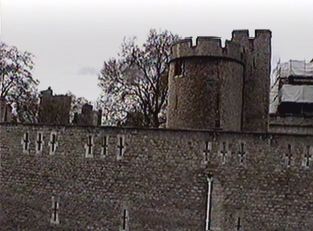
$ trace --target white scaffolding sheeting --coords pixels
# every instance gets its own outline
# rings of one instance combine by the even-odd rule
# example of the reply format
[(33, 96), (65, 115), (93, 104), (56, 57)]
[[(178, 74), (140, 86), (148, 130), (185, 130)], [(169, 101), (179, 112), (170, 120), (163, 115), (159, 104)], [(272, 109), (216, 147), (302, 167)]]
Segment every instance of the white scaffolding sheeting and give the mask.
[[(270, 100), (270, 113), (275, 113), (279, 104), (282, 100), (281, 90), (279, 90), (279, 83), (281, 79), (285, 79), (291, 76), (295, 78), (300, 77), (308, 78), (312, 78), (313, 80), (313, 62), (306, 63), (305, 61), (294, 60), (290, 60), (289, 62), (282, 63), (278, 63), (277, 67), (273, 70), (273, 75), (272, 73), (271, 79), (272, 85), (271, 83)], [(308, 89), (304, 89), (303, 91), (307, 92)], [(312, 91), (312, 89), (309, 90)]]
[(304, 62), (306, 61), (291, 60), (288, 62), (279, 64), (278, 73), (280, 78), (284, 78), (291, 76), (298, 77), (296, 76), (303, 77), (313, 77), (313, 64), (312, 62), (308, 63)]
[(286, 102), (305, 103), (313, 103), (313, 85), (296, 85), (284, 84), (280, 90), (280, 94), (281, 102)]

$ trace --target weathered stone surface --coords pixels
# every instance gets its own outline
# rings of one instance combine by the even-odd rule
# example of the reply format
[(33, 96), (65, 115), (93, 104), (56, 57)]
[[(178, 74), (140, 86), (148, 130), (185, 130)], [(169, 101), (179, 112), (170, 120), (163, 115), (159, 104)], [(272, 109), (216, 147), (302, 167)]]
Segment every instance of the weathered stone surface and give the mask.
[[(231, 41), (226, 41), (224, 49), (221, 45), (220, 39), (212, 37), (198, 37), (195, 45), (193, 47), (191, 38), (182, 40), (173, 45), (172, 50), (172, 59), (170, 64), (169, 79), (169, 99), (167, 123), (167, 128), (181, 128), (204, 129), (218, 128), (227, 131), (257, 131), (264, 132), (268, 130), (268, 113), (270, 81), (271, 59), (271, 32), (267, 30), (255, 30), (255, 38), (250, 38), (247, 30), (241, 31), (233, 31)], [(177, 75), (177, 65), (179, 70)]]
[[(234, 230), (239, 216), (244, 230), (310, 230), (313, 224), (313, 185), (312, 181), (313, 167), (311, 161), (309, 167), (303, 167), (304, 156), (307, 146), (313, 144), (313, 136), (290, 135), (261, 133), (244, 133), (201, 131), (132, 129), (114, 128), (107, 127), (99, 128), (0, 124), (1, 172), (0, 201), (1, 205), (0, 220), (1, 229), (6, 230), (119, 230), (122, 223), (122, 209), (127, 207), (129, 214), (129, 230), (204, 230), (206, 213), (207, 177), (210, 173), (216, 180), (216, 190), (213, 194), (213, 221), (222, 231)], [(50, 225), (52, 211), (51, 196), (59, 197), (59, 225)], [(58, 145), (54, 155), (49, 154), (49, 141), (51, 132), (56, 132)], [(42, 132), (44, 137), (44, 146), (41, 154), (36, 154), (35, 140), (38, 132)], [(91, 134), (94, 138), (93, 157), (85, 158), (87, 138)], [(117, 160), (118, 148), (117, 137), (122, 135), (125, 139), (125, 151), (121, 160)], [(21, 139), (27, 131), (31, 142), (29, 153), (23, 153)], [(108, 136), (108, 156), (101, 157), (102, 136)], [(223, 142), (227, 143), (229, 153), (223, 165), (220, 153), (220, 147)], [(212, 151), (206, 163), (203, 153), (206, 141), (212, 142)], [(239, 150), (241, 142), (245, 144), (245, 156), (243, 164), (239, 162)], [(287, 167), (285, 155), (288, 151), (288, 143), (292, 151), (291, 165)]]
[(271, 31), (267, 30), (255, 30), (255, 38), (249, 38), (249, 32), (245, 30), (239, 30), (237, 31), (233, 31), (232, 36), (232, 41), (240, 43), (243, 46), (245, 59), (244, 95), (243, 112), (243, 130), (248, 131), (267, 131), (268, 127), (269, 94), (270, 86), (271, 58)]
[[(169, 78), (169, 102), (168, 127), (178, 129), (139, 129), (87, 126), (93, 118), (87, 117), (83, 126), (0, 124), (0, 230), (99, 230), (148, 231), (163, 230), (174, 231), (205, 230), (207, 214), (211, 214), (211, 231), (231, 231), (235, 230), (256, 231), (311, 231), (313, 224), (313, 135), (309, 118), (271, 118), (268, 133), (268, 103), (271, 32), (258, 30), (254, 39), (249, 38), (248, 31), (234, 31), (232, 41), (226, 42), (226, 47), (222, 49), (220, 39), (207, 37), (198, 38), (196, 46), (192, 46), (190, 39), (184, 40), (173, 46)], [(57, 123), (55, 114), (42, 120), (53, 124), (68, 122), (68, 110)], [(50, 98), (53, 92), (49, 90), (42, 96)], [(208, 190), (211, 186), (212, 192), (208, 203)], [(90, 114), (92, 108), (86, 107), (86, 114)], [(69, 108), (66, 98), (63, 103)], [(211, 212), (207, 213), (208, 204)]]
[(53, 92), (50, 87), (46, 90), (41, 92), (40, 103), (39, 111), (38, 116), (38, 121), (39, 123), (48, 124), (56, 124), (65, 125), (69, 124), (71, 104), (71, 97), (66, 95), (53, 95)]
[(295, 116), (286, 116), (272, 115), (270, 116), (269, 125), (269, 130), (272, 132), (282, 133), (301, 134), (313, 134), (313, 118), (311, 117)]
[[(227, 130), (240, 131), (241, 126), (243, 75), (244, 68), (241, 64), (233, 61), (207, 57), (205, 58), (190, 58), (184, 59), (184, 74), (181, 76), (174, 76), (174, 69), (175, 61), (170, 64), (169, 85), (169, 100), (167, 120), (167, 127), (172, 128), (191, 128), (196, 129), (215, 128), (219, 128)], [(227, 94), (222, 94), (222, 92), (227, 92)]]

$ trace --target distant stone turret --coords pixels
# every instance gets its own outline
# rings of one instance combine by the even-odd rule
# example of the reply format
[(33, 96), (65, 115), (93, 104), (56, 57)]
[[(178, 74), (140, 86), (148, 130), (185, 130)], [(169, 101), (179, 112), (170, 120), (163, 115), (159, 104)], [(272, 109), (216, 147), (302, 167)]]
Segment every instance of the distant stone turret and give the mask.
[(46, 90), (41, 92), (40, 103), (38, 121), (39, 123), (52, 124), (60, 124), (64, 125), (69, 124), (70, 113), (71, 103), (71, 97), (66, 95), (53, 95), (53, 91), (50, 87)]
[(83, 105), (82, 108), (81, 114), (75, 114), (73, 122), (74, 124), (92, 126), (100, 126), (101, 124), (102, 114), (102, 110), (94, 111), (92, 105), (86, 103), (86, 104)]

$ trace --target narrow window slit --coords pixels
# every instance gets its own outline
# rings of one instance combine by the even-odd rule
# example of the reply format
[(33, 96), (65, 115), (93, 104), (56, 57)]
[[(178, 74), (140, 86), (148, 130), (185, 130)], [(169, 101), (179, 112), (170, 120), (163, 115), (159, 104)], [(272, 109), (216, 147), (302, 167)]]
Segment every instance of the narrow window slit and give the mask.
[(54, 132), (52, 132), (50, 136), (50, 140), (49, 144), (50, 148), (50, 155), (51, 155), (55, 154), (57, 146), (58, 146), (57, 137), (56, 133)]
[(122, 229), (120, 230), (124, 231), (128, 231), (129, 230), (128, 226), (129, 228), (129, 223), (128, 225), (129, 219), (129, 214), (127, 209), (125, 208), (123, 209), (122, 218), (122, 222), (121, 227)]
[(292, 159), (293, 155), (292, 153), (291, 146), (292, 145), (288, 144), (288, 150), (286, 154), (285, 155), (285, 162), (287, 167), (290, 167), (292, 163)]
[(222, 146), (220, 152), (220, 153), (222, 164), (225, 164), (226, 163), (227, 155), (228, 155), (227, 144), (226, 142), (223, 142), (221, 146)]
[(124, 136), (120, 135), (118, 136), (117, 137), (117, 143), (118, 141), (117, 150), (117, 160), (121, 160), (123, 158), (125, 151), (125, 140)]
[(59, 218), (59, 198), (58, 198), (54, 196), (52, 196), (52, 212), (50, 222), (52, 224), (58, 224), (60, 223)]
[(208, 141), (206, 141), (205, 144), (205, 149), (203, 151), (204, 158), (204, 162), (208, 162), (209, 159), (211, 154), (212, 148), (212, 143)]
[(242, 142), (241, 141), (238, 154), (239, 156), (239, 164), (242, 165), (244, 163), (246, 155), (245, 146), (246, 145)]
[(306, 151), (304, 155), (304, 158), (303, 165), (305, 168), (309, 168), (310, 166), (312, 156), (310, 152), (310, 145), (307, 145), (306, 147)]
[(40, 132), (37, 133), (36, 146), (36, 153), (40, 153), (42, 152), (44, 143), (43, 138), (43, 134)]
[(241, 231), (242, 230), (241, 219), (239, 216), (237, 219), (237, 224), (236, 229), (237, 231)]
[(176, 60), (174, 66), (174, 76), (182, 76), (184, 73), (184, 61), (180, 59), (178, 60)]
[(101, 152), (101, 154), (104, 158), (107, 154), (108, 156), (108, 136), (103, 136), (102, 143)]
[(28, 153), (29, 151), (29, 145), (30, 143), (29, 134), (27, 131), (23, 136), (22, 140), (23, 150), (24, 153)]
[(87, 138), (87, 143), (85, 145), (85, 151), (86, 151), (85, 155), (88, 159), (88, 157), (93, 157), (94, 142), (94, 138), (93, 135), (88, 135)]

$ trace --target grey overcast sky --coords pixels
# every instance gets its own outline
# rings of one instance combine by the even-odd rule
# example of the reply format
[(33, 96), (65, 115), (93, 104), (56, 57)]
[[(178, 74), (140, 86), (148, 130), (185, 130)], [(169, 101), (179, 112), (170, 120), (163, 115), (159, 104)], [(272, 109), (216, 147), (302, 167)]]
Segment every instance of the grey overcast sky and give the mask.
[(273, 34), (272, 43), (272, 58), (275, 62), (280, 58), (283, 62), (292, 59), (309, 60), (313, 59), (313, 0), (193, 0), (55, 0), (1, 0), (1, 40), (22, 50), (28, 50), (36, 56), (34, 75), (40, 82), (40, 89), (44, 89), (50, 86), (58, 93), (64, 93), (69, 90), (79, 96), (83, 96), (91, 100), (95, 100), (100, 92), (97, 86), (97, 74), (101, 68), (103, 61), (116, 55), (124, 37), (136, 36), (140, 42), (144, 40), (150, 28), (167, 29), (184, 37), (193, 36), (218, 36), (224, 39), (230, 39), (232, 29), (250, 29), (250, 36), (254, 36), (254, 29), (271, 29)]

